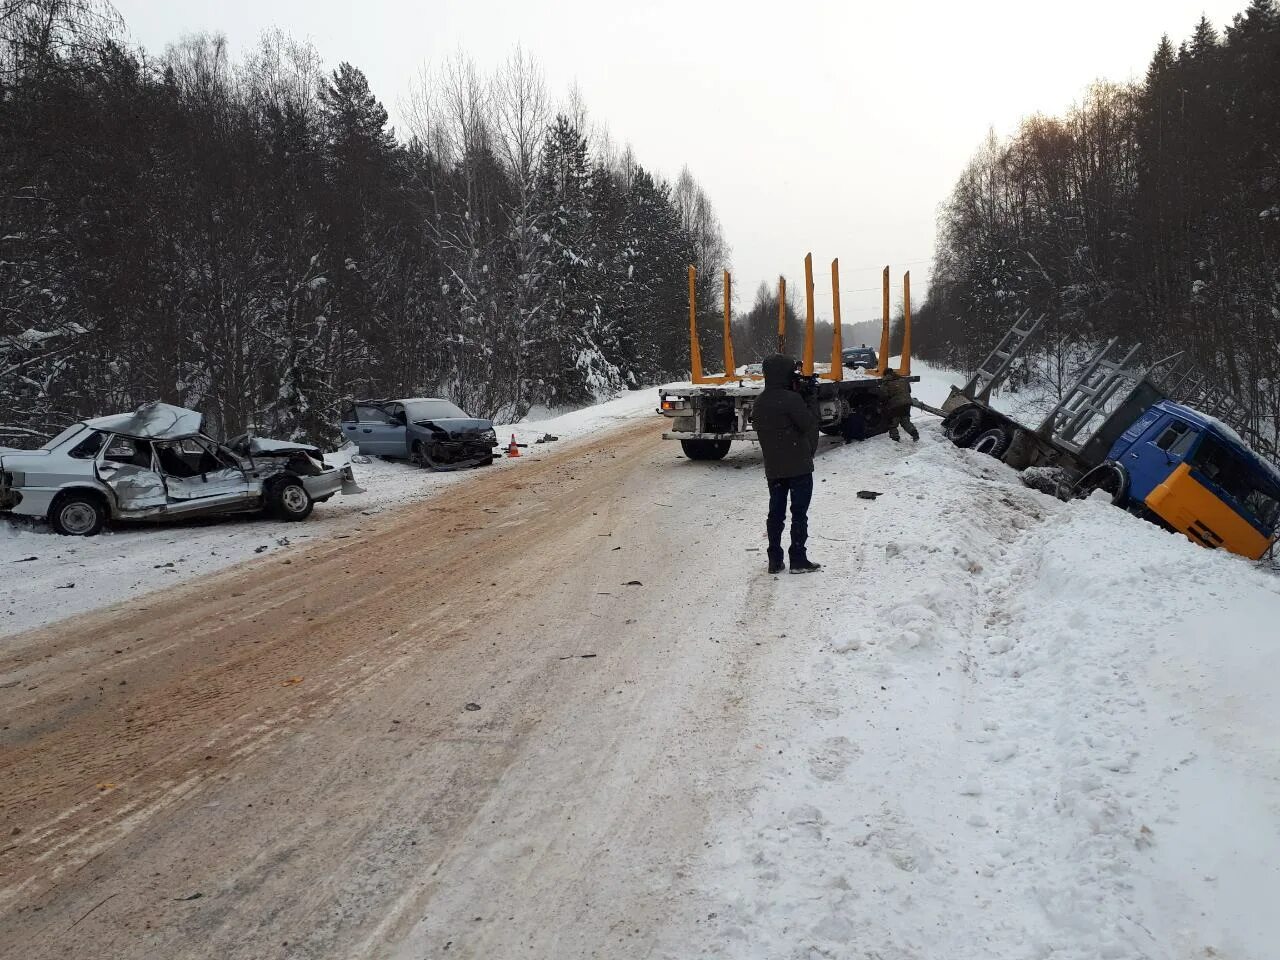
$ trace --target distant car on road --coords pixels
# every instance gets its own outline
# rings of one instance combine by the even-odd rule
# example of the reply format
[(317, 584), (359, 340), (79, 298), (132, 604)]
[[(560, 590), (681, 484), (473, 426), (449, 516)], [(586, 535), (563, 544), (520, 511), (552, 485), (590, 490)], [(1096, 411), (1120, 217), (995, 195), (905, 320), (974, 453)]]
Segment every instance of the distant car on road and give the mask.
[(864, 345), (858, 348), (847, 349), (842, 352), (842, 362), (845, 367), (852, 368), (872, 369), (878, 366), (878, 358), (874, 349)]
[(202, 418), (198, 412), (154, 401), (138, 408), (135, 412), (86, 420), (71, 426), (37, 450), (0, 453), (0, 511), (48, 519), (60, 535), (95, 536), (110, 519), (153, 520), (265, 511), (290, 522), (307, 518), (315, 505), (337, 494), (362, 494), (350, 467), (327, 466), (318, 448), (305, 444), (243, 436), (229, 444), (220, 444), (200, 432)]
[(496, 457), (497, 437), (492, 420), (471, 417), (450, 401), (439, 398), (407, 398), (391, 400), (359, 400), (348, 406), (342, 414), (341, 432), (346, 439), (356, 444), (361, 454), (411, 461), (434, 470), (445, 471), (491, 464)]

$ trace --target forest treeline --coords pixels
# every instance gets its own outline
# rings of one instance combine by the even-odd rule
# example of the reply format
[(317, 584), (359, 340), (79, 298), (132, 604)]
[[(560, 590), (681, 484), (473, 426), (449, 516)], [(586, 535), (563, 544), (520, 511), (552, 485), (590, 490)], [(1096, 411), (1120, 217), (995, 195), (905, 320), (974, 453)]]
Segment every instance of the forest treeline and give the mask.
[(103, 0), (0, 0), (0, 444), (27, 442), (81, 416), (117, 412), (155, 398), (202, 410), (208, 431), (228, 437), (250, 427), (272, 435), (332, 436), (339, 406), (351, 397), (442, 394), (479, 416), (514, 419), (533, 407), (577, 404), (612, 391), (678, 377), (688, 368), (686, 264), (699, 265), (699, 300), (714, 317), (727, 250), (712, 205), (687, 170), (669, 184), (588, 123), (576, 96), (557, 107), (535, 62), (519, 50), (487, 77), (461, 54), (419, 80), (405, 101), (406, 135), (398, 136), (361, 70), (347, 62), (327, 70), (314, 47), (273, 31), (239, 62), (231, 62), (224, 37), (188, 36), (156, 58), (121, 41), (123, 23)]
[(1148, 361), (1183, 351), (1206, 379), (1236, 394), (1259, 432), (1274, 431), (1280, 411), (1280, 10), (1274, 0), (1255, 0), (1221, 33), (1203, 18), (1187, 41), (1175, 48), (1167, 36), (1159, 42), (1143, 82), (1134, 85), (1096, 84), (1065, 117), (1033, 116), (1006, 140), (990, 136), (967, 167), (941, 212), (935, 265), (927, 303), (917, 310), (917, 354), (942, 364), (971, 371), (1022, 311), (1047, 315), (1038, 372), (1057, 388), (1070, 378), (1072, 362), (1089, 346), (1116, 335), (1129, 344), (1141, 340)]

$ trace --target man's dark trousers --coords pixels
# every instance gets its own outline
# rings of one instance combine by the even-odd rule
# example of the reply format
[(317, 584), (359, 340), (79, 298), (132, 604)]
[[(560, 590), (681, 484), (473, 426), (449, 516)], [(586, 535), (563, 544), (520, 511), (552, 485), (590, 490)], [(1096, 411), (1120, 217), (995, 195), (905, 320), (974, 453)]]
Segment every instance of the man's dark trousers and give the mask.
[(813, 473), (807, 473), (799, 476), (769, 480), (768, 484), (770, 493), (767, 531), (769, 543), (768, 552), (769, 561), (780, 564), (783, 558), (782, 540), (788, 496), (791, 504), (791, 542), (789, 552), (789, 561), (793, 566), (807, 560), (806, 546), (807, 538), (807, 513), (813, 493)]

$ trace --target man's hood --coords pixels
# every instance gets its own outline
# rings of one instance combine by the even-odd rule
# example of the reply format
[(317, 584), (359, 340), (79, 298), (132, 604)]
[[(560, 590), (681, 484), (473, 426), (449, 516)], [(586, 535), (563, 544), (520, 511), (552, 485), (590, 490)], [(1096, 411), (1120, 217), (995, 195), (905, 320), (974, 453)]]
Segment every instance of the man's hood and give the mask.
[(791, 388), (796, 364), (792, 358), (781, 354), (776, 354), (763, 359), (762, 368), (766, 387), (783, 388)]

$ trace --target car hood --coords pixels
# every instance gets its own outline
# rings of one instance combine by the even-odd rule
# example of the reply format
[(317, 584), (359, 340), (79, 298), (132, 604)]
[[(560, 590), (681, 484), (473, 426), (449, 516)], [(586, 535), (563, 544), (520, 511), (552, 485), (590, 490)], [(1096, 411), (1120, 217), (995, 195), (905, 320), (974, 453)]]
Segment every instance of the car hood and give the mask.
[(472, 418), (435, 418), (412, 422), (411, 426), (429, 430), (433, 427), (446, 432), (451, 436), (464, 436), (483, 432), (494, 428), (492, 421), (486, 419)]
[(243, 456), (287, 456), (301, 452), (318, 459), (322, 457), (322, 451), (314, 445), (296, 441), (285, 441), (243, 434), (230, 441), (227, 445), (234, 452)]
[(202, 416), (199, 412), (156, 401), (140, 405), (133, 413), (112, 415), (84, 421), (87, 426), (100, 431), (141, 439), (172, 440), (194, 436), (200, 432)]

